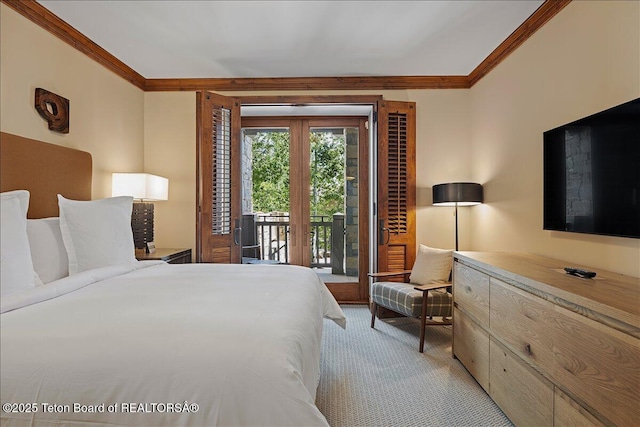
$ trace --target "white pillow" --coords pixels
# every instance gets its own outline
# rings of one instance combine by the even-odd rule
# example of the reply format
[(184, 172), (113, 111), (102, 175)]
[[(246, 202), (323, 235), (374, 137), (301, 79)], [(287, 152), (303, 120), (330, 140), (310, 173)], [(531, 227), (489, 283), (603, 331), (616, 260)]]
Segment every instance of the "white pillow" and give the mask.
[(25, 190), (17, 190), (0, 194), (0, 295), (6, 295), (35, 287), (38, 282), (35, 277), (26, 230), (26, 217), (29, 200), (29, 192)]
[(410, 277), (410, 282), (416, 284), (422, 285), (434, 281), (442, 280), (447, 281), (450, 275), (452, 267), (452, 257), (453, 251), (428, 247), (421, 244), (419, 248), (413, 268)]
[(43, 283), (48, 283), (60, 279), (69, 275), (69, 263), (60, 228), (60, 220), (56, 217), (51, 218), (35, 219), (27, 219), (27, 232), (31, 253), (32, 260), (34, 269)]
[(58, 194), (58, 201), (60, 213), (60, 227), (63, 240), (69, 261), (69, 274), (72, 275), (85, 270), (113, 265), (136, 262), (131, 222), (133, 197), (123, 196), (91, 201), (72, 201)]

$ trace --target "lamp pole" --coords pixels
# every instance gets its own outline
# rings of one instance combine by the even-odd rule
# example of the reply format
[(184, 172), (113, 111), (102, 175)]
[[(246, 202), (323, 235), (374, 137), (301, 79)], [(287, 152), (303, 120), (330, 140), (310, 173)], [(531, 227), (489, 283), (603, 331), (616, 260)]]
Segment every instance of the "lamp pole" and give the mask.
[(457, 252), (459, 247), (458, 242), (458, 204), (456, 201), (455, 205), (455, 209), (454, 213), (455, 219), (455, 249)]

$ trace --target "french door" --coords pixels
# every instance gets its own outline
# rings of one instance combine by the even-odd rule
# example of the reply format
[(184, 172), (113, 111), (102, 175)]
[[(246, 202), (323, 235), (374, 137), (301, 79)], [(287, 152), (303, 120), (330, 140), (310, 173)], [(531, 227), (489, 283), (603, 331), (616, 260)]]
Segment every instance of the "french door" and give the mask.
[(309, 248), (309, 222), (304, 220), (308, 215), (309, 198), (304, 191), (304, 184), (309, 182), (308, 168), (303, 165), (303, 160), (309, 156), (309, 150), (303, 141), (302, 128), (302, 120), (283, 117), (250, 117), (242, 119), (242, 140), (244, 163), (242, 167), (244, 180), (242, 196), (244, 215), (250, 214), (258, 224), (256, 228), (258, 236), (254, 243), (258, 244), (258, 261), (276, 261), (283, 264), (310, 266), (310, 261), (306, 255)]
[[(318, 189), (312, 186), (312, 136), (335, 133), (337, 129), (358, 133), (358, 143), (348, 149), (357, 151), (356, 169), (345, 173), (345, 182), (353, 182), (351, 188), (345, 187), (345, 197), (355, 197), (358, 201), (350, 231), (344, 226), (345, 235), (358, 235), (357, 241), (346, 241), (352, 251), (357, 253), (357, 282), (350, 284), (325, 282), (339, 301), (368, 301), (368, 281), (365, 273), (372, 271), (389, 271), (410, 269), (415, 259), (416, 248), (415, 233), (415, 116), (415, 102), (381, 101), (375, 104), (377, 119), (377, 142), (372, 151), (376, 160), (373, 175), (376, 193), (374, 200), (369, 200), (369, 146), (367, 129), (371, 124), (361, 117), (349, 118), (251, 118), (247, 123), (255, 127), (285, 129), (290, 134), (289, 149), (289, 207), (286, 212), (289, 225), (285, 234), (290, 250), (286, 263), (312, 266), (314, 259), (336, 257), (339, 251), (315, 252), (321, 240), (313, 222), (311, 203)], [(242, 259), (243, 190), (242, 129), (239, 99), (226, 97), (208, 92), (197, 92), (197, 218), (196, 261), (203, 262), (239, 263)], [(373, 245), (372, 264), (369, 263), (369, 218), (375, 219)], [(348, 206), (345, 202), (345, 218)]]
[[(366, 279), (368, 256), (368, 185), (368, 141), (364, 118), (332, 117), (244, 117), (242, 121), (243, 149), (252, 151), (252, 155), (243, 158), (252, 158), (252, 165), (243, 166), (243, 176), (253, 176), (251, 203), (245, 193), (243, 200), (244, 211), (251, 209), (251, 216), (258, 219), (261, 257), (314, 268), (336, 296), (343, 301), (365, 301), (367, 288)], [(286, 173), (287, 189), (283, 188)], [(283, 151), (287, 150), (288, 158), (284, 158)], [(265, 195), (264, 187), (270, 191)]]

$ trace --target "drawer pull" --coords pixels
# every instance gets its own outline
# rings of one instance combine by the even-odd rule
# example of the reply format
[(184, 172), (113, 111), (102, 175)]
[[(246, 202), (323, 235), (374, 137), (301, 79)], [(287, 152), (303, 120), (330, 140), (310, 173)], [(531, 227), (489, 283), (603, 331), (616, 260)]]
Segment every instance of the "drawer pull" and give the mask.
[(531, 350), (531, 346), (530, 344), (526, 344), (525, 347), (526, 352), (528, 355), (532, 355), (533, 354)]

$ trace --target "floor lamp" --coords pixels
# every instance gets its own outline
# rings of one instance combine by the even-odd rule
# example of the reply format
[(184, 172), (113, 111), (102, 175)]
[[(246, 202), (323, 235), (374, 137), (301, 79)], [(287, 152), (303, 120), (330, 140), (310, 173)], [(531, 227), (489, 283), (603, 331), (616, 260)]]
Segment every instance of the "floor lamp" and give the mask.
[(458, 241), (458, 206), (469, 206), (483, 203), (483, 188), (481, 184), (464, 182), (459, 182), (455, 183), (444, 183), (433, 186), (433, 205), (440, 206), (455, 206), (455, 250), (459, 250)]

